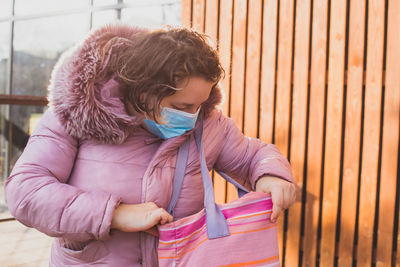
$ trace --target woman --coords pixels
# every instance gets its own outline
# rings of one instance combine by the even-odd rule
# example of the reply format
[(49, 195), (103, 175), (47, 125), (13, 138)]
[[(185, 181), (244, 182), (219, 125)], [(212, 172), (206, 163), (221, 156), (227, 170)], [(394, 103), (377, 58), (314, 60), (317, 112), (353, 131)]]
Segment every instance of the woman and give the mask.
[(205, 36), (184, 28), (150, 31), (122, 25), (111, 25), (96, 30), (81, 43), (62, 56), (53, 71), (50, 86), (50, 105), (31, 137), (25, 150), (16, 164), (5, 186), (6, 197), (11, 213), (22, 223), (55, 238), (51, 249), (50, 266), (92, 265), (113, 266), (157, 266), (157, 232), (154, 227), (195, 213), (203, 209), (203, 191), (197, 149), (192, 137), (187, 168), (179, 200), (174, 211), (174, 218), (165, 211), (170, 201), (173, 176), (178, 147), (199, 127), (198, 117), (204, 120), (204, 134), (203, 141), (208, 168), (218, 169), (232, 175), (242, 184), (254, 190), (272, 193), (274, 205), (272, 220), (276, 220), (280, 211), (293, 204), (295, 196), (289, 164), (282, 156), (274, 145), (267, 145), (256, 139), (244, 137), (232, 121), (215, 108), (222, 98), (218, 82), (224, 74), (216, 52), (206, 41)]

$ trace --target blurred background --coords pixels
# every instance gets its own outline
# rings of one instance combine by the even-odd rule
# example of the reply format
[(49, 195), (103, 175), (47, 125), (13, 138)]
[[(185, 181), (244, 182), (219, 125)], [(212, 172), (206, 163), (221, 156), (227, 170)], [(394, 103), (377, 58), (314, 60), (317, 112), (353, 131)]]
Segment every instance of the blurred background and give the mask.
[(67, 49), (83, 38), (88, 32), (109, 22), (120, 21), (135, 25), (151, 28), (155, 28), (165, 25), (180, 25), (181, 11), (181, 1), (177, 0), (36, 0), (0, 0), (0, 7), (0, 222), (0, 266), (48, 266), (48, 260), (51, 238), (44, 235), (34, 229), (27, 228), (14, 220), (8, 211), (4, 195), (4, 183), (26, 144), (30, 134), (47, 107), (46, 95), (51, 72), (59, 56)]

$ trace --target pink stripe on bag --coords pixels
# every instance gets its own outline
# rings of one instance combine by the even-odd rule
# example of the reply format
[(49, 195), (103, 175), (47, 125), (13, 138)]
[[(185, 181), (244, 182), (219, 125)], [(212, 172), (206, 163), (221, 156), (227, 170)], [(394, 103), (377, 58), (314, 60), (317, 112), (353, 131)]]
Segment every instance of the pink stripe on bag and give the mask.
[[(244, 204), (239, 202), (242, 199), (239, 199), (235, 202), (230, 203), (230, 205), (226, 207), (221, 206), (221, 210), (227, 220), (238, 219), (245, 215), (250, 216), (249, 214), (255, 213), (272, 209), (272, 203), (269, 197), (268, 198)], [(181, 223), (183, 226), (180, 225), (179, 237), (183, 238), (203, 228), (206, 221), (204, 212), (202, 213), (200, 212), (194, 215), (186, 217)], [(162, 242), (168, 242), (172, 240), (175, 240), (177, 236), (175, 231), (176, 227), (171, 222), (172, 228), (163, 230), (159, 229), (160, 234), (159, 239)], [(235, 207), (238, 203), (242, 205), (242, 206)], [(197, 218), (200, 214), (201, 218)], [(233, 206), (232, 208), (229, 207)]]

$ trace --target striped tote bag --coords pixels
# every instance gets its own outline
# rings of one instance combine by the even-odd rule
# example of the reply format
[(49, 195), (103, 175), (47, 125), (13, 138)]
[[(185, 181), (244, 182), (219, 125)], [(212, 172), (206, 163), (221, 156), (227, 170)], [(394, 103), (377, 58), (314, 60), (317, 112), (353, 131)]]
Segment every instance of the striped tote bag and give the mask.
[[(242, 186), (223, 172), (219, 172), (227, 181), (235, 185), (238, 191), (240, 198), (226, 204), (215, 204), (214, 193), (211, 178), (205, 162), (202, 140), (203, 122), (195, 132), (196, 144), (199, 150), (201, 171), (205, 195), (204, 200), (204, 209), (195, 214), (164, 225), (159, 225), (158, 261), (160, 267), (181, 266), (205, 266), (209, 267), (216, 266), (280, 266), (276, 223), (271, 223), (269, 219), (272, 212), (272, 201), (269, 195), (258, 192), (249, 192)], [(189, 139), (179, 148), (177, 163), (174, 178), (172, 200), (167, 210), (172, 214), (180, 192), (186, 166), (189, 147)]]

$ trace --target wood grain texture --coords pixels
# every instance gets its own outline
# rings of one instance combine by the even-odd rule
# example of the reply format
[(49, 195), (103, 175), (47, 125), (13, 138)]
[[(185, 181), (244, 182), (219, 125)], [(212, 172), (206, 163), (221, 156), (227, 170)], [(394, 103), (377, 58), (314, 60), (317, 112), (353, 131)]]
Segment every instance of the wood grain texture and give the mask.
[[(217, 43), (218, 41), (218, 29), (219, 25), (218, 20), (219, 15), (218, 12), (219, 1), (209, 0), (205, 0), (205, 7), (204, 32), (209, 38), (209, 42), (216, 50), (218, 47)], [(226, 183), (224, 179), (219, 175), (216, 172), (212, 171), (213, 182), (215, 194), (215, 199), (216, 203), (220, 204), (225, 203), (226, 195)]]
[(248, 12), (252, 16), (248, 16), (247, 38), (246, 75), (245, 105), (244, 116), (244, 134), (247, 136), (256, 138), (258, 134), (258, 123), (259, 81), (260, 69), (261, 47), (262, 0), (249, 1)]
[(263, 10), (263, 22), (262, 47), (260, 93), (260, 110), (259, 133), (259, 138), (266, 143), (272, 143), (274, 118), (275, 94), (276, 59), (277, 22), (278, 12), (277, 10), (278, 4), (277, 0), (272, 0), (270, 1), (264, 1)]
[(243, 129), (243, 115), (244, 94), (245, 72), (246, 43), (247, 23), (247, 1), (243, 0), (234, 1), (233, 33), (232, 58), (232, 74), (231, 95), (231, 99), (230, 103), (231, 107), (231, 112), (230, 116), (235, 122), (239, 129)]
[(339, 255), (338, 266), (351, 266), (353, 261), (354, 240), (357, 206), (357, 193), (359, 173), (360, 145), (362, 98), (364, 65), (364, 44), (365, 22), (365, 14), (366, 0), (350, 1), (348, 60), (347, 92), (346, 99), (345, 130), (343, 164), (342, 197), (340, 227)]
[[(219, 25), (219, 52), (221, 64), (225, 71), (225, 75), (224, 79), (220, 82), (220, 86), (222, 90), (223, 94), (223, 102), (221, 106), (222, 112), (227, 116), (229, 116), (230, 97), (231, 75), (231, 57), (233, 14), (233, 6), (232, 1), (228, 0), (220, 0), (220, 4)], [(227, 199), (227, 183), (222, 177), (215, 173), (214, 180), (214, 185), (216, 193), (216, 201), (219, 203), (225, 203)]]
[(288, 210), (288, 225), (286, 243), (285, 266), (299, 266), (300, 239), (301, 227), (302, 195), (305, 155), (306, 141), (308, 93), (309, 61), (310, 25), (311, 0), (300, 0), (296, 2), (295, 38), (294, 53), (294, 71), (293, 82), (292, 105), (291, 143), (290, 158), (294, 179), (297, 186), (297, 199), (293, 206)]
[(288, 157), (289, 137), (290, 107), (291, 97), (292, 51), (293, 27), (294, 5), (294, 1), (290, 0), (284, 0), (280, 1), (279, 18), (279, 24), (277, 72), (276, 106), (275, 121), (275, 138), (274, 142), (278, 147), (283, 155)]
[(320, 217), (319, 204), (320, 206), (320, 190), (322, 175), (322, 160), (324, 128), (325, 106), (325, 92), (326, 60), (327, 34), (328, 0), (322, 1), (313, 1), (312, 47), (311, 62), (310, 101), (309, 116), (307, 155), (307, 181), (305, 212), (305, 222), (303, 252), (303, 266), (316, 266), (318, 222)]
[(228, 0), (221, 0), (220, 3), (219, 28), (219, 52), (221, 64), (225, 71), (225, 77), (220, 83), (224, 96), (223, 102), (221, 108), (224, 114), (228, 116), (229, 115), (230, 97), (231, 75), (232, 40), (233, 18), (233, 6), (232, 1)]
[[(383, 127), (381, 171), (380, 182), (378, 236), (376, 262), (376, 266), (388, 266), (392, 259), (393, 248), (392, 244), (394, 231), (394, 218), (396, 194), (396, 187), (399, 175), (397, 172), (398, 159), (400, 114), (400, 26), (400, 1), (388, 1), (388, 27), (387, 32), (386, 81), (385, 85)], [(400, 246), (397, 246), (397, 265), (399, 265)]]
[(191, 27), (192, 17), (191, 18), (192, 12), (192, 0), (182, 0), (181, 3), (181, 22), (183, 26), (191, 28), (189, 27)]
[[(279, 5), (279, 21), (278, 44), (277, 72), (276, 89), (276, 103), (274, 135), (274, 142), (285, 157), (288, 157), (289, 139), (290, 117), (291, 88), (292, 60), (293, 23), (294, 19), (294, 1), (290, 0), (282, 0)], [(285, 218), (283, 212), (278, 221), (278, 234), (281, 264), (283, 264), (284, 230), (284, 226)]]
[(360, 193), (359, 221), (358, 228), (357, 266), (368, 266), (372, 264), (372, 247), (375, 214), (379, 156), (381, 111), (382, 83), (383, 55), (385, 1), (374, 0), (368, 2), (368, 14), (367, 59), (364, 118), (362, 158)]
[(192, 27), (196, 30), (200, 32), (204, 32), (205, 24), (205, 0), (192, 0), (193, 2), (192, 13), (193, 11), (192, 18)]
[(346, 0), (336, 0), (331, 2), (329, 53), (327, 107), (326, 123), (325, 146), (324, 176), (323, 190), (322, 221), (320, 261), (321, 266), (333, 266), (334, 262), (336, 242), (336, 230), (338, 203), (341, 160), (343, 100), (344, 85), (345, 51), (346, 23)]
[[(289, 156), (298, 190), (298, 201), (289, 209), (287, 218), (281, 214), (278, 226), (282, 264), (286, 266), (316, 266), (333, 266), (338, 256), (337, 266), (351, 266), (356, 261), (358, 266), (390, 266), (393, 260), (400, 267), (400, 235), (397, 236), (397, 252), (392, 245), (393, 234), (400, 232), (395, 206), (398, 196), (396, 191), (398, 187), (399, 107), (400, 102), (399, 47), (399, 24), (399, 1), (391, 0), (386, 1), (372, 0), (356, 0), (352, 1), (304, 0), (291, 1), (287, 0), (237, 0), (193, 0), (183, 2), (194, 27), (205, 30), (211, 37), (218, 39), (221, 63), (226, 71), (226, 77), (220, 83), (226, 101), (220, 106), (223, 112), (232, 118), (245, 135), (259, 138), (266, 143), (275, 142), (285, 156)], [(219, 204), (234, 199), (238, 196), (233, 186), (228, 186), (218, 175), (214, 175), (214, 184)], [(283, 223), (287, 221), (286, 239), (284, 244)], [(377, 249), (372, 248), (374, 235), (377, 237)], [(387, 28), (387, 44), (384, 48), (385, 30)], [(385, 15), (387, 11), (388, 17), (386, 26)], [(384, 67), (383, 55), (387, 59)], [(339, 244), (335, 238), (339, 234)], [(376, 193), (379, 187), (379, 200)], [(321, 237), (318, 231), (321, 224)]]
[(211, 37), (212, 41), (214, 47), (217, 48), (218, 31), (218, 27), (219, 23), (218, 22), (218, 18), (219, 14), (218, 13), (218, 9), (219, 1), (211, 0), (206, 0), (206, 5), (205, 3), (206, 8), (205, 19), (205, 28), (204, 32), (209, 36)]
[[(230, 105), (231, 109), (230, 117), (233, 119), (239, 129), (243, 130), (244, 95), (245, 73), (246, 42), (247, 26), (247, 1), (243, 0), (234, 1), (233, 30), (232, 61), (232, 76)], [(233, 185), (228, 184), (227, 201), (231, 201), (237, 198), (237, 192)]]

